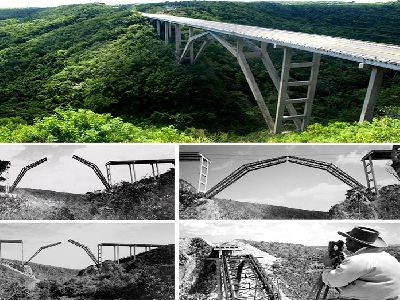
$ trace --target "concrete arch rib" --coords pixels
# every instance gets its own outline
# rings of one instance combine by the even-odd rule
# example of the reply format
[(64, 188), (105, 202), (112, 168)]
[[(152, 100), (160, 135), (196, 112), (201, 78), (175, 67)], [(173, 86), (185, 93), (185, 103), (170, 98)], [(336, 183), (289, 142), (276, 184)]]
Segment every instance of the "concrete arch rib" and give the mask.
[(218, 194), (232, 184), (248, 173), (252, 171), (277, 165), (288, 162), (313, 168), (324, 170), (351, 187), (352, 188), (367, 188), (354, 178), (338, 167), (334, 164), (322, 161), (294, 156), (281, 156), (279, 157), (248, 163), (241, 166), (211, 188), (205, 194), (205, 198), (211, 198)]

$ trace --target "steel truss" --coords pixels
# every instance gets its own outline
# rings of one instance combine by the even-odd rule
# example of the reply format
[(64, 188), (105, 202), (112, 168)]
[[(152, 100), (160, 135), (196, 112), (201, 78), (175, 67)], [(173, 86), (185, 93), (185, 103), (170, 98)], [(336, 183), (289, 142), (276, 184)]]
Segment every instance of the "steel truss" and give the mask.
[(331, 163), (293, 156), (282, 156), (278, 157), (249, 163), (243, 165), (230, 174), (218, 183), (205, 193), (205, 198), (211, 198), (219, 193), (248, 173), (252, 171), (277, 165), (289, 162), (314, 168), (320, 169), (326, 171), (340, 180), (346, 184), (353, 188), (359, 187), (366, 188), (361, 183), (348, 174), (338, 167)]
[(87, 160), (75, 155), (73, 155), (72, 158), (78, 161), (91, 168), (95, 173), (107, 190), (111, 190), (111, 186), (106, 179), (103, 174), (100, 170), (97, 165)]
[[(157, 34), (164, 37), (166, 44), (172, 36), (172, 23), (174, 27), (174, 31), (177, 63), (181, 63), (187, 60), (192, 64), (196, 62), (207, 46), (214, 41), (218, 42), (224, 47), (236, 58), (250, 88), (254, 98), (270, 131), (275, 134), (283, 132), (283, 121), (292, 121), (297, 131), (305, 130), (309, 122), (312, 111), (312, 106), (315, 96), (320, 65), (321, 54), (359, 62), (359, 68), (371, 67), (371, 75), (360, 116), (359, 121), (372, 120), (374, 110), (378, 97), (378, 93), (382, 83), (384, 68), (388, 68), (396, 70), (400, 69), (396, 62), (388, 60), (382, 63), (378, 58), (356, 51), (345, 49), (334, 51), (318, 46), (303, 45), (302, 40), (319, 38), (325, 39), (328, 44), (336, 40), (337, 47), (353, 48), (355, 44), (363, 42), (324, 36), (311, 35), (286, 31), (281, 31), (283, 35), (293, 35), (293, 40), (286, 42), (279, 41), (279, 39), (263, 37), (263, 30), (271, 30), (265, 28), (179, 17), (157, 14), (149, 14), (143, 13), (142, 15), (154, 21), (157, 29)], [(278, 93), (278, 98), (275, 119), (271, 116), (259, 87), (248, 63), (248, 59), (260, 59), (264, 65)], [(268, 44), (272, 44), (276, 48), (283, 48), (282, 70), (281, 75), (274, 66), (267, 51)], [(290, 80), (290, 71), (297, 68), (310, 68), (310, 74), (307, 80), (300, 81)], [(292, 62), (293, 53), (295, 49), (314, 53), (311, 62)], [(289, 97), (288, 88), (302, 86), (307, 88), (306, 94), (293, 98)], [(387, 54), (391, 51), (385, 48), (394, 47), (390, 45), (364, 42), (373, 50)], [(182, 41), (182, 26), (188, 26), (188, 41)], [(197, 54), (194, 53), (194, 43), (201, 41)], [(225, 37), (236, 39), (233, 46)], [(201, 31), (194, 35), (194, 28)], [(301, 112), (297, 111), (302, 104)], [(182, 49), (182, 42), (186, 43)], [(384, 47), (387, 51), (381, 51)], [(274, 30), (276, 35), (278, 30)]]
[(23, 168), (22, 169), (14, 182), (10, 188), (9, 187), (9, 192), (15, 191), (14, 190), (26, 173), (26, 172), (35, 167), (47, 161), (47, 158), (45, 157), (33, 163), (28, 165)]
[(71, 239), (70, 239), (67, 241), (74, 245), (83, 249), (98, 268), (100, 267), (100, 264), (93, 253), (92, 252), (88, 247), (78, 242)]
[(36, 253), (31, 256), (24, 264), (25, 265), (27, 264), (36, 256), (43, 250), (48, 248), (56, 246), (61, 244), (61, 242), (56, 242), (58, 243), (54, 243), (44, 246), (40, 247), (36, 252)]

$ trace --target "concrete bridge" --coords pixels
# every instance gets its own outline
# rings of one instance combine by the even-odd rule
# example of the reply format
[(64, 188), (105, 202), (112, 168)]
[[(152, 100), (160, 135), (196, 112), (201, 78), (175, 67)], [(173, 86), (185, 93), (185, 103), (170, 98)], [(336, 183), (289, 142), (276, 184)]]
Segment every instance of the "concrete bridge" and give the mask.
[[(371, 72), (370, 79), (360, 116), (359, 121), (371, 120), (382, 82), (384, 69), (400, 71), (400, 46), (319, 35), (226, 23), (159, 14), (153, 14), (141, 13), (144, 17), (149, 18), (155, 26), (158, 34), (164, 37), (166, 44), (173, 37), (175, 41), (177, 62), (181, 63), (188, 60), (191, 64), (195, 63), (211, 42), (217, 41), (230, 52), (237, 60), (266, 123), (270, 131), (274, 133), (279, 133), (283, 131), (283, 122), (292, 121), (298, 131), (305, 130), (311, 116), (313, 103), (317, 86), (321, 55), (329, 56), (352, 61), (359, 63), (359, 68), (369, 68)], [(262, 94), (248, 63), (248, 59), (260, 59), (265, 67), (278, 93), (275, 119), (271, 114), (266, 104)], [(283, 59), (281, 73), (277, 71), (268, 53), (268, 45), (283, 49)], [(306, 80), (295, 81), (291, 79), (290, 70), (308, 67), (310, 74)], [(293, 57), (295, 50), (300, 50), (313, 53), (312, 61), (306, 62), (293, 62)], [(289, 90), (292, 87), (306, 87), (304, 94), (293, 98)], [(188, 35), (187, 40), (183, 40), (182, 30), (184, 26), (188, 27)], [(195, 42), (201, 42), (196, 54), (194, 46)]]

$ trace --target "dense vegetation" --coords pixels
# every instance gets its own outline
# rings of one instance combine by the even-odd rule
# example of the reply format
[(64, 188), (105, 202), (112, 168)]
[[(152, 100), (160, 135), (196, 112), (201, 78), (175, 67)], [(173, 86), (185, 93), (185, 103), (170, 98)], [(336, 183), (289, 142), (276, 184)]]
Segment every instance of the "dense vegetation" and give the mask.
[[(211, 45), (196, 65), (177, 65), (174, 61), (174, 44), (167, 45), (155, 35), (153, 28), (135, 10), (154, 12), (164, 11), (185, 16), (360, 39), (400, 44), (399, 25), (400, 4), (316, 4), (196, 2), (165, 3), (133, 6), (108, 6), (101, 4), (75, 5), (44, 9), (0, 10), (0, 132), (0, 142), (51, 142), (55, 141), (110, 142), (137, 142), (156, 141), (161, 142), (236, 141), (287, 142), (298, 141), (387, 142), (399, 139), (400, 90), (398, 73), (390, 71), (386, 72), (377, 110), (377, 116), (386, 114), (389, 118), (361, 125), (347, 124), (358, 118), (368, 80), (368, 71), (358, 69), (356, 64), (335, 59), (323, 58), (312, 123), (321, 123), (313, 125), (308, 133), (283, 135), (276, 138), (269, 136), (243, 75), (233, 57), (217, 44)], [(262, 66), (254, 61), (252, 67), (273, 114), (277, 93)], [(281, 50), (271, 50), (272, 58), (278, 67), (281, 60)], [(76, 121), (61, 126), (69, 114)], [(299, 60), (309, 58), (307, 53), (298, 53)], [(53, 111), (61, 106), (67, 110)], [(97, 115), (92, 112), (112, 114)]]

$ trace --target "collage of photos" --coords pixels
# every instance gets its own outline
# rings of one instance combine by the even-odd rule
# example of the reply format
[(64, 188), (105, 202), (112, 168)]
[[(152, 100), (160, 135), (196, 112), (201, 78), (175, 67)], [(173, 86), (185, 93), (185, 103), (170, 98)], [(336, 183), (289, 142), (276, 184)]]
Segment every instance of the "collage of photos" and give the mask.
[(0, 0), (0, 300), (400, 300), (400, 0), (202, 0), (100, 0)]

